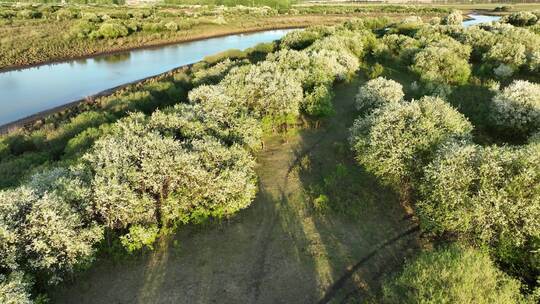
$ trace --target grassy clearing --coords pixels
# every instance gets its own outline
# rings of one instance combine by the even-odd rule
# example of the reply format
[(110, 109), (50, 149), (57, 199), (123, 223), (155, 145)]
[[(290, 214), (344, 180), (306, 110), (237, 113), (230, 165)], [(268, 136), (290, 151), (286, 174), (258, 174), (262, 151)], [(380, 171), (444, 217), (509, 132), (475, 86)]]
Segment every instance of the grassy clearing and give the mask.
[[(379, 244), (408, 229), (412, 225), (406, 211), (399, 205), (397, 196), (388, 189), (379, 186), (375, 178), (355, 165), (350, 152), (343, 146), (354, 115), (353, 102), (360, 80), (348, 84), (337, 85), (335, 99), (336, 114), (316, 129), (305, 129), (289, 136), (285, 142), (282, 138), (269, 139), (265, 149), (258, 157), (259, 166), (257, 172), (260, 177), (259, 195), (252, 206), (235, 217), (231, 221), (184, 228), (177, 234), (161, 241), (154, 252), (117, 264), (109, 260), (103, 260), (77, 280), (58, 289), (53, 296), (53, 303), (109, 303), (114, 302), (165, 303), (188, 299), (194, 303), (237, 303), (238, 299), (251, 303), (313, 303), (323, 298), (348, 270)], [(333, 302), (354, 295), (377, 292), (381, 281), (381, 273), (400, 265), (404, 257), (414, 252), (418, 245), (417, 236), (409, 236), (396, 242), (377, 254), (347, 280), (347, 284), (332, 295)], [(315, 207), (314, 200), (324, 192), (329, 198), (326, 206)], [(354, 211), (354, 217), (341, 212), (342, 207)]]

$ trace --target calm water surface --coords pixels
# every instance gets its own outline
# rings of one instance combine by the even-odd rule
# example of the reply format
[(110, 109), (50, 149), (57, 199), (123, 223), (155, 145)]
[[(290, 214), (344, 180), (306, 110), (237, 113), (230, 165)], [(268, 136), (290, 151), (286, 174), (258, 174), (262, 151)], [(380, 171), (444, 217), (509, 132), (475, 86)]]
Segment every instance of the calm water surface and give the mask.
[(488, 23), (492, 22), (497, 21), (502, 17), (498, 16), (493, 16), (483, 15), (473, 14), (469, 14), (470, 17), (475, 19), (469, 20), (467, 20), (463, 22), (463, 26), (466, 27), (483, 23)]
[(0, 125), (89, 96), (114, 87), (123, 84), (165, 72), (179, 66), (198, 62), (208, 55), (214, 54), (231, 48), (244, 49), (262, 42), (269, 42), (280, 38), (291, 30), (274, 30), (255, 33), (233, 35), (142, 50), (134, 50), (119, 54), (99, 56), (87, 59), (73, 60), (55, 64), (50, 64), (14, 71), (0, 73)]

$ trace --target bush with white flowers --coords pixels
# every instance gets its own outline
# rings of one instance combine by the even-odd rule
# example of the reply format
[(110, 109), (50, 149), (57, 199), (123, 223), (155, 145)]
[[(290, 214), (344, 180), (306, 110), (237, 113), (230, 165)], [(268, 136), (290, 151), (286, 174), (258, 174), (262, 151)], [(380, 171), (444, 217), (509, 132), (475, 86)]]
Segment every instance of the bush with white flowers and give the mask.
[(540, 143), (532, 143), (520, 148), (491, 146), (485, 147), (470, 143), (450, 142), (441, 148), (433, 162), (425, 170), (425, 178), (421, 188), (422, 200), (416, 204), (424, 228), (435, 233), (449, 232), (462, 234), (487, 244), (496, 245), (502, 243), (519, 247), (529, 241), (540, 238)]
[(462, 12), (458, 10), (455, 10), (443, 18), (442, 23), (446, 25), (461, 25), (463, 21), (463, 17)]
[(443, 142), (455, 138), (461, 139), (470, 137), (472, 126), (466, 118), (442, 99), (433, 97), (425, 97), (421, 99), (406, 103), (391, 103), (374, 111), (369, 115), (358, 118), (351, 129), (350, 143), (360, 164), (377, 176), (386, 184), (390, 185), (399, 190), (420, 179), (423, 165), (427, 165), (433, 158), (436, 147)]
[(493, 113), (492, 120), (495, 124), (501, 127), (512, 130), (518, 133), (529, 134), (538, 131), (540, 127), (540, 84), (522, 80), (516, 80), (493, 97), (492, 104)]
[(356, 101), (356, 108), (361, 111), (366, 112), (370, 112), (384, 105), (392, 103), (397, 103), (403, 100), (404, 95), (403, 90), (403, 86), (396, 81), (387, 79), (383, 77), (379, 77), (369, 81), (360, 87), (355, 99)]

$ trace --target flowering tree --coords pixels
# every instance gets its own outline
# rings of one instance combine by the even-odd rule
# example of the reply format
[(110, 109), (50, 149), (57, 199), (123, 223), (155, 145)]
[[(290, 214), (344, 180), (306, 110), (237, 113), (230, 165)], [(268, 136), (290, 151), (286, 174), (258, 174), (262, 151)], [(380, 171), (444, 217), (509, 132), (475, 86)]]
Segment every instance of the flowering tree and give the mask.
[(350, 142), (356, 154), (356, 159), (369, 171), (380, 177), (383, 182), (396, 188), (400, 189), (419, 179), (422, 173), (422, 167), (430, 162), (434, 155), (434, 151), (439, 144), (453, 138), (469, 138), (472, 127), (467, 119), (443, 100), (433, 97), (424, 97), (419, 100), (406, 103), (392, 103), (356, 120), (351, 130)]
[(379, 77), (369, 81), (360, 87), (356, 97), (356, 105), (357, 109), (364, 112), (368, 112), (390, 103), (397, 103), (403, 100), (404, 94), (402, 85), (395, 81), (387, 79), (383, 77)]
[(515, 246), (521, 246), (529, 240), (538, 239), (540, 235), (540, 143), (533, 143), (521, 148), (499, 147), (482, 147), (473, 144), (450, 142), (442, 148), (433, 162), (425, 170), (425, 180), (421, 187), (422, 199), (417, 205), (422, 223), (427, 230), (437, 233), (448, 231), (460, 233), (490, 245), (498, 244), (502, 242), (510, 242)]
[(492, 121), (497, 125), (518, 134), (527, 135), (537, 131), (540, 127), (540, 84), (533, 83), (526, 81), (516, 80), (493, 97), (492, 104), (493, 113), (492, 116)]

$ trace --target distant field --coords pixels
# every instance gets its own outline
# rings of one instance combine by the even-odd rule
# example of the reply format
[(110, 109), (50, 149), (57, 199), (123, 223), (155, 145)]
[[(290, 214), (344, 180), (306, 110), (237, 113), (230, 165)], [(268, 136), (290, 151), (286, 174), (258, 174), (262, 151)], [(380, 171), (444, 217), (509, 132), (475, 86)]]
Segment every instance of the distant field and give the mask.
[(536, 10), (540, 9), (540, 2), (520, 3), (448, 3), (434, 3), (431, 1), (414, 1), (413, 3), (410, 1), (386, 1), (386, 3), (365, 3), (343, 2), (332, 1), (324, 2), (311, 2), (307, 1), (294, 6), (324, 5), (340, 5), (347, 6), (370, 7), (377, 7), (401, 5), (406, 4), (406, 5), (424, 7), (453, 8), (463, 10), (492, 10), (497, 7), (506, 6), (510, 6), (512, 11), (532, 10)]

